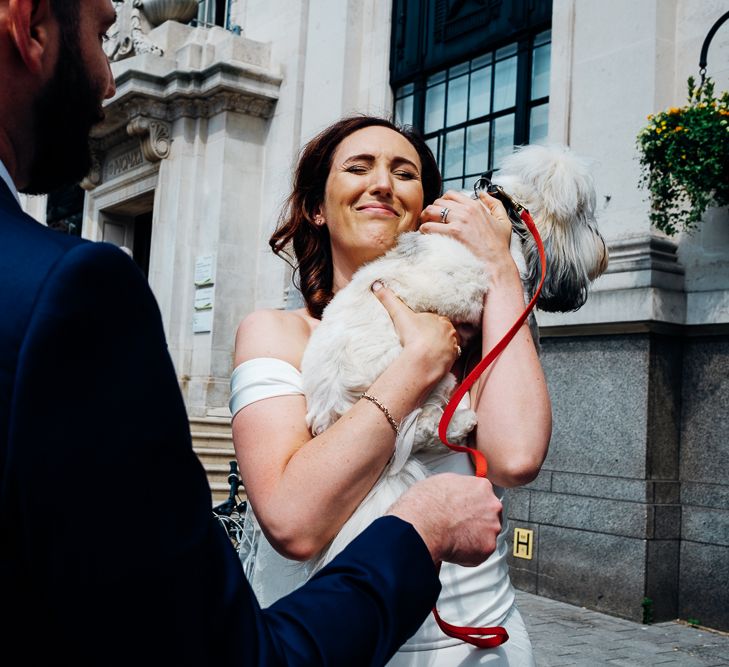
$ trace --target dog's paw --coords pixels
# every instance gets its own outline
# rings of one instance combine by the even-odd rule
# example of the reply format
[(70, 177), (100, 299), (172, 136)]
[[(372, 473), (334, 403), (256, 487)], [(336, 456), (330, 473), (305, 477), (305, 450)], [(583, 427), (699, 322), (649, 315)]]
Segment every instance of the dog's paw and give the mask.
[(420, 414), (417, 418), (413, 449), (414, 452), (439, 442), (438, 429), (443, 410), (439, 405), (426, 403), (423, 407)]
[(474, 429), (477, 423), (477, 417), (475, 412), (469, 409), (456, 410), (448, 426), (447, 433), (449, 442), (456, 444), (463, 444), (472, 430)]
[[(440, 447), (441, 443), (438, 431), (443, 412), (439, 406), (424, 406), (423, 410), (419, 416), (416, 425), (414, 451)], [(461, 445), (465, 443), (469, 434), (477, 424), (477, 418), (475, 412), (465, 409), (459, 409), (454, 414), (448, 426), (447, 432), (448, 442)]]

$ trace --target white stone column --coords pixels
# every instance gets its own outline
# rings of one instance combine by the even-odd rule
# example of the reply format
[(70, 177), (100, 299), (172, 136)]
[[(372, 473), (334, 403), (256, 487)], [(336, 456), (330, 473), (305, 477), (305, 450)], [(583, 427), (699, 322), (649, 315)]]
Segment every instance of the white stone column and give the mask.
[(592, 296), (581, 310), (574, 314), (539, 314), (540, 325), (549, 333), (556, 333), (559, 329), (627, 322), (661, 322), (683, 324), (686, 316), (683, 270), (676, 257), (676, 243), (650, 228), (648, 193), (639, 188), (640, 170), (636, 145), (637, 134), (647, 121), (645, 116), (675, 102), (674, 93), (678, 0), (648, 0), (638, 3), (622, 0), (610, 3), (555, 0), (553, 15), (553, 58), (550, 86), (550, 140), (569, 144), (575, 152), (591, 160), (597, 188), (598, 222), (611, 250), (609, 271), (595, 284)]
[[(261, 189), (268, 121), (275, 106), (282, 78), (270, 65), (270, 47), (218, 28), (200, 29), (169, 22), (149, 32), (145, 48), (155, 48), (113, 63), (118, 92), (106, 107), (106, 121), (94, 131), (95, 166), (85, 183), (91, 194), (87, 197), (84, 236), (98, 241), (102, 237), (103, 211), (119, 209), (135, 214), (133, 201), (142, 201), (147, 211), (153, 206), (149, 283), (158, 300), (170, 350), (191, 418), (226, 413), (232, 362), (233, 339), (237, 322), (255, 307), (261, 216)], [(194, 272), (201, 258), (211, 258), (210, 283), (202, 292)], [(201, 311), (194, 301), (203, 294), (212, 298), (212, 311)], [(193, 328), (201, 315), (210, 321)]]

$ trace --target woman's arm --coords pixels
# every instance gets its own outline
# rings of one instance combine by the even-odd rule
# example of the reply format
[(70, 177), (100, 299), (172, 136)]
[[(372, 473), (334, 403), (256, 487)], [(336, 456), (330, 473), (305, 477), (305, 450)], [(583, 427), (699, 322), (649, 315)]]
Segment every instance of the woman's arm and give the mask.
[[(486, 457), (489, 465), (488, 477), (495, 484), (506, 487), (524, 485), (536, 477), (546, 456), (551, 432), (551, 407), (542, 367), (528, 327), (525, 322), (507, 347), (483, 374), (472, 390), (472, 403), (478, 417), (476, 444)], [(429, 221), (420, 227), (424, 233), (444, 233), (458, 238), (486, 262), (489, 268), (489, 290), (485, 299), (482, 324), (482, 356), (486, 355), (520, 316), (525, 306), (520, 276), (509, 250), (511, 224), (501, 202), (483, 193), (479, 203), (460, 193), (448, 192), (423, 212), (423, 219)], [(436, 222), (443, 206), (449, 206), (448, 225)]]
[[(285, 556), (297, 559), (308, 559), (317, 553), (334, 537), (374, 484), (393, 453), (395, 438), (393, 429), (379, 408), (367, 400), (360, 400), (332, 426), (314, 439), (305, 424), (306, 406), (304, 397), (297, 395), (271, 398), (253, 403), (239, 411), (233, 419), (233, 439), (246, 490), (261, 526), (273, 546)], [(414, 314), (384, 287), (377, 294), (392, 316), (403, 345), (403, 351), (369, 388), (368, 392), (378, 398), (398, 421), (415, 409), (450, 367), (455, 359), (455, 332), (450, 322), (433, 314)], [(253, 358), (272, 357), (284, 360), (298, 368), (309, 336), (309, 324), (299, 315), (278, 311), (259, 311), (246, 318), (239, 327), (236, 339), (236, 365)]]

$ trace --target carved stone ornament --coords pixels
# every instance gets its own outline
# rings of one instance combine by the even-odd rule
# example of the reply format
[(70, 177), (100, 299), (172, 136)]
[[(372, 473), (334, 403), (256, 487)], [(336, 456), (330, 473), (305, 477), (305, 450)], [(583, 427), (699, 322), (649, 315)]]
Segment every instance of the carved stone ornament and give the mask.
[(148, 161), (152, 163), (158, 162), (169, 156), (171, 141), (169, 123), (162, 121), (148, 118), (141, 116), (137, 116), (128, 123), (126, 127), (128, 135), (139, 137), (143, 156)]
[(150, 22), (155, 26), (159, 25), (168, 20), (178, 21), (182, 23), (188, 23), (197, 15), (199, 0), (135, 0), (135, 6), (140, 7)]
[(116, 12), (117, 20), (107, 33), (108, 38), (104, 45), (104, 49), (110, 61), (117, 61), (135, 55), (149, 53), (159, 56), (163, 56), (163, 50), (148, 38), (144, 29), (144, 23), (141, 16), (139, 5), (139, 0), (117, 0), (113, 2)]
[(102, 154), (98, 148), (92, 145), (90, 149), (91, 161), (91, 167), (89, 172), (79, 185), (86, 191), (90, 191), (97, 187), (102, 181), (102, 171), (103, 167), (102, 162)]

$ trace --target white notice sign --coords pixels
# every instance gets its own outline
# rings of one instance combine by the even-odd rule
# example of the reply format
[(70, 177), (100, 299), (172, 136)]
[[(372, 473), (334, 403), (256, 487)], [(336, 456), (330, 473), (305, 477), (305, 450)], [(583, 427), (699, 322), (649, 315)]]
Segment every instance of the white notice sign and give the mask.
[(193, 312), (193, 333), (198, 333), (211, 332), (212, 322), (212, 310), (203, 310)]
[(197, 256), (195, 263), (194, 282), (195, 286), (205, 286), (214, 284), (214, 255)]
[(214, 286), (205, 287), (197, 288), (195, 292), (194, 307), (195, 311), (209, 310), (213, 308), (214, 300)]

